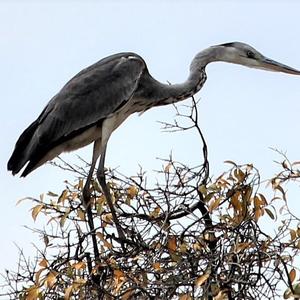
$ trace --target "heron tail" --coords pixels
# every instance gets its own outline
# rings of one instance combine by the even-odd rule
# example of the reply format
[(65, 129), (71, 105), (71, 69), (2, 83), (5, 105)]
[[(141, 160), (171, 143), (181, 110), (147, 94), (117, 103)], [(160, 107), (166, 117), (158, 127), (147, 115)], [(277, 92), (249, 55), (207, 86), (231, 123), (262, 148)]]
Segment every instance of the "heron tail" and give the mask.
[[(12, 172), (13, 175), (17, 174), (24, 166), (29, 160), (30, 159), (28, 153), (27, 148), (38, 125), (38, 121), (37, 120), (31, 124), (21, 135), (18, 140), (15, 146), (15, 148), (7, 164), (7, 169)], [(24, 174), (20, 175), (25, 177), (28, 173), (26, 174), (22, 173)]]

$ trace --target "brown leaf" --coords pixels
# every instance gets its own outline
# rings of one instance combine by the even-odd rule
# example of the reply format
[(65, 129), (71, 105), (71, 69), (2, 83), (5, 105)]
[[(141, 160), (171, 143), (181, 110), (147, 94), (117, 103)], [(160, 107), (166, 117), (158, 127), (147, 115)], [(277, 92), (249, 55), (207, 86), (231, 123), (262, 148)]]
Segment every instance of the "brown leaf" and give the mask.
[(153, 270), (159, 271), (161, 268), (161, 266), (159, 262), (156, 262), (152, 264), (152, 267), (155, 269)]
[(127, 190), (127, 196), (131, 199), (133, 199), (138, 193), (138, 188), (135, 186), (134, 185), (130, 186)]
[(134, 293), (134, 289), (130, 288), (123, 294), (123, 297), (122, 295), (121, 300), (127, 300), (131, 299), (131, 297)]
[(45, 282), (48, 288), (52, 288), (54, 284), (55, 284), (57, 280), (56, 279), (58, 273), (54, 271), (50, 271), (46, 278)]
[(80, 261), (80, 262), (72, 264), (72, 267), (76, 269), (76, 270), (85, 269), (86, 267), (86, 263), (82, 261)]
[(71, 210), (70, 206), (69, 208), (67, 208), (64, 214), (60, 219), (60, 226), (63, 227), (68, 216)]
[(169, 163), (165, 166), (164, 171), (165, 173), (169, 173), (170, 170), (172, 166), (172, 163)]
[(25, 300), (37, 300), (39, 295), (39, 288), (35, 286), (30, 287), (27, 291), (27, 294)]
[(297, 237), (297, 232), (295, 230), (291, 229), (290, 228), (290, 233), (291, 241), (294, 241)]
[(65, 289), (64, 300), (69, 300), (72, 295), (73, 286), (72, 285), (70, 286)]
[(48, 261), (44, 258), (39, 262), (39, 266), (46, 268), (48, 265)]
[(176, 238), (175, 236), (171, 236), (168, 240), (167, 245), (168, 250), (172, 251), (176, 251), (177, 247), (177, 243)]
[(192, 298), (190, 294), (182, 294), (179, 296), (179, 300), (191, 300)]
[(68, 194), (68, 190), (66, 188), (62, 193), (58, 199), (57, 203), (61, 203), (60, 202), (64, 203), (64, 202), (67, 198)]
[(196, 277), (195, 283), (196, 287), (199, 287), (209, 278), (210, 274), (208, 271), (207, 273), (206, 273), (202, 275), (197, 278)]
[(296, 271), (294, 268), (290, 270), (292, 271), (289, 272), (289, 277), (291, 282), (293, 283), (294, 279), (295, 281), (296, 275)]
[(208, 208), (208, 209), (210, 213), (218, 207), (222, 199), (221, 197), (218, 198), (213, 200), (210, 204)]
[(85, 213), (80, 207), (77, 212), (77, 214), (80, 219), (80, 220), (85, 221)]

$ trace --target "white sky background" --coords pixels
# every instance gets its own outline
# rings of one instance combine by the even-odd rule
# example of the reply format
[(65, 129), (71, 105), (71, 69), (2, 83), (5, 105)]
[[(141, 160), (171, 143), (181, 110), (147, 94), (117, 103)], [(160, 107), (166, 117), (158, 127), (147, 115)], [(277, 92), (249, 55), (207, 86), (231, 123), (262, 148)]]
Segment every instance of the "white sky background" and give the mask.
[[(72, 1), (44, 3), (20, 1), (10, 2), (0, 1), (0, 27), (1, 137), (0, 168), (1, 195), (0, 236), (1, 240), (0, 273), (6, 268), (14, 268), (17, 261), (16, 243), (30, 254), (31, 242), (37, 239), (21, 225), (34, 226), (27, 205), (14, 206), (17, 200), (26, 196), (38, 197), (42, 193), (50, 190), (58, 193), (64, 188), (63, 179), (74, 180), (71, 174), (48, 165), (41, 167), (25, 179), (11, 176), (6, 170), (6, 163), (20, 134), (39, 114), (50, 98), (74, 75), (83, 68), (110, 54), (125, 51), (133, 51), (143, 56), (152, 75), (162, 82), (178, 83), (186, 79), (190, 62), (196, 53), (211, 45), (227, 42), (240, 41), (249, 43), (265, 55), (291, 66), (300, 69), (300, 2), (296, 1), (250, 1), (246, 4), (241, 4), (237, 1), (194, 1), (112, 2)], [(223, 63), (215, 63), (207, 67), (208, 81), (197, 96), (202, 98), (199, 108), (202, 128), (208, 144), (212, 175), (217, 175), (228, 167), (222, 161), (229, 159), (242, 163), (252, 163), (263, 171), (264, 178), (272, 176), (276, 170), (273, 160), (280, 158), (268, 148), (273, 147), (286, 151), (291, 160), (300, 160), (299, 147), (300, 77), (285, 74), (266, 72)], [(167, 158), (171, 150), (175, 159), (193, 165), (199, 164), (199, 141), (191, 134), (183, 133), (171, 134), (161, 133), (159, 121), (172, 121), (174, 114), (172, 107), (152, 109), (140, 117), (132, 116), (115, 132), (109, 142), (106, 165), (113, 167), (120, 166), (119, 170), (128, 175), (135, 175), (139, 164), (149, 171), (160, 168), (161, 164), (155, 157)], [(70, 164), (78, 154), (90, 161), (92, 147), (87, 147), (73, 154), (62, 155)], [(291, 200), (291, 205), (297, 214), (299, 191)]]

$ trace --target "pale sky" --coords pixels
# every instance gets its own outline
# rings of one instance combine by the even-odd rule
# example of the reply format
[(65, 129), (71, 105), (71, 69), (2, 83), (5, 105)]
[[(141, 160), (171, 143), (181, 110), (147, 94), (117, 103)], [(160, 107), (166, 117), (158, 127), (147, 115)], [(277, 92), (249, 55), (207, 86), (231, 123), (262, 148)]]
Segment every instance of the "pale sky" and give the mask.
[[(58, 193), (64, 188), (63, 179), (73, 180), (73, 175), (48, 165), (40, 168), (25, 178), (14, 177), (6, 171), (6, 163), (21, 132), (35, 119), (52, 96), (74, 75), (83, 68), (110, 54), (126, 51), (136, 52), (144, 58), (152, 75), (162, 82), (180, 83), (186, 79), (190, 62), (196, 53), (211, 45), (227, 42), (238, 41), (249, 43), (265, 55), (300, 70), (300, 2), (296, 1), (248, 1), (242, 5), (239, 1), (106, 1), (57, 1), (40, 3), (36, 1), (0, 1), (0, 33), (1, 135), (0, 171), (2, 196), (0, 224), (1, 249), (0, 273), (6, 268), (13, 269), (17, 261), (16, 243), (30, 255), (32, 247), (30, 243), (36, 240), (32, 233), (21, 226), (26, 225), (34, 228), (28, 205), (15, 206), (17, 200), (26, 196), (36, 197), (50, 190)], [(286, 152), (292, 160), (300, 160), (299, 122), (300, 112), (300, 77), (285, 74), (266, 72), (223, 63), (214, 63), (207, 67), (208, 81), (195, 98), (201, 98), (199, 109), (202, 129), (209, 147), (209, 157), (211, 164), (211, 175), (217, 175), (228, 167), (222, 163), (229, 159), (241, 163), (252, 163), (261, 170), (265, 178), (272, 176), (277, 169), (272, 161), (280, 158), (268, 148), (275, 147)], [(115, 132), (109, 142), (106, 165), (113, 167), (119, 166), (119, 170), (129, 176), (137, 173), (140, 163), (151, 175), (152, 169), (160, 169), (161, 163), (156, 157), (167, 158), (172, 150), (174, 158), (191, 166), (199, 164), (199, 141), (190, 133), (169, 134), (161, 132), (158, 121), (172, 121), (175, 112), (171, 106), (151, 110), (140, 117), (132, 116)], [(64, 159), (71, 163), (78, 154), (89, 161), (91, 157), (91, 147), (87, 147), (75, 153), (63, 155)], [(296, 214), (299, 201), (297, 192), (290, 203)]]

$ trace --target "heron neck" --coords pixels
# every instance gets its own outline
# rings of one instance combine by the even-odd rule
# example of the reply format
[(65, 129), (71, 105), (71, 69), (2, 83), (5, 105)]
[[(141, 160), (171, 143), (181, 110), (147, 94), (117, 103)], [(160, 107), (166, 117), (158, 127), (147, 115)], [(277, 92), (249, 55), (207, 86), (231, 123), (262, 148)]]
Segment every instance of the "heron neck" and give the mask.
[(184, 82), (180, 84), (168, 85), (159, 83), (160, 86), (156, 90), (161, 92), (160, 98), (163, 104), (168, 104), (183, 100), (188, 98), (192, 96), (196, 93), (201, 89), (205, 82), (207, 77), (205, 72), (205, 68), (208, 63), (213, 62), (218, 60), (219, 55), (218, 48), (213, 46), (206, 49), (198, 53), (194, 58), (191, 63), (190, 68), (190, 73), (188, 79)]

